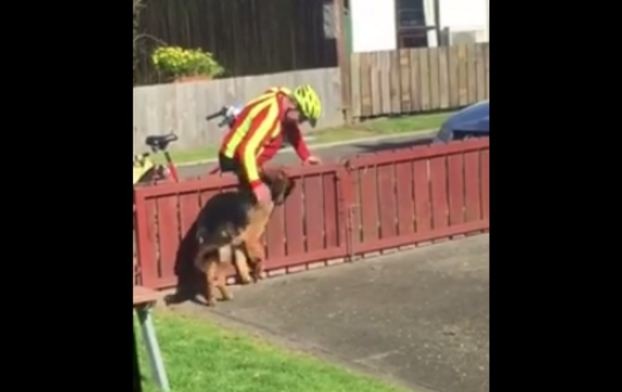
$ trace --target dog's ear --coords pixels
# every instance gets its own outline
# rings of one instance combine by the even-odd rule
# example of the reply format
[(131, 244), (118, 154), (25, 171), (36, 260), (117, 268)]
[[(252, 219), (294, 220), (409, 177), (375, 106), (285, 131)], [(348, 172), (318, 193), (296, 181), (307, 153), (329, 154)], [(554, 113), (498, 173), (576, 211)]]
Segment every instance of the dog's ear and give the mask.
[(283, 202), (287, 199), (293, 190), (295, 186), (295, 181), (288, 177), (286, 177), (285, 180), (285, 191), (283, 195)]
[(276, 175), (273, 182), (272, 187), (272, 197), (275, 205), (280, 205), (284, 203), (284, 202), (291, 192), (294, 186), (294, 181), (289, 178), (285, 172), (281, 170)]
[(270, 188), (272, 187), (275, 182), (279, 180), (282, 176), (282, 170), (268, 169), (259, 174), (262, 181), (263, 182)]

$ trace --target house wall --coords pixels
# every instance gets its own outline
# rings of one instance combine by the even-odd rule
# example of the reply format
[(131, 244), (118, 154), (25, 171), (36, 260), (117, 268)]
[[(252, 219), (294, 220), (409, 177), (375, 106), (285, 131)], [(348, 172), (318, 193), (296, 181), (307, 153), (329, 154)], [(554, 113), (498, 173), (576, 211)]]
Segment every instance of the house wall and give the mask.
[(350, 5), (352, 29), (352, 44), (353, 52), (364, 52), (388, 50), (393, 50), (397, 48), (395, 5), (395, 0), (350, 0)]
[(476, 42), (489, 42), (488, 13), (488, 8), (489, 0), (440, 0), (439, 7), (441, 29), (449, 28), (452, 33), (474, 33)]
[[(396, 0), (350, 0), (350, 4), (352, 36), (352, 48), (354, 53), (389, 50), (397, 49), (396, 16)], [(455, 44), (464, 43), (489, 42), (489, 0), (439, 0), (439, 5), (441, 30), (446, 28), (450, 30), (450, 43)], [(430, 19), (427, 24), (434, 24), (434, 11), (433, 0), (423, 0), (426, 17)], [(432, 30), (429, 34), (429, 46), (436, 46), (436, 32)]]

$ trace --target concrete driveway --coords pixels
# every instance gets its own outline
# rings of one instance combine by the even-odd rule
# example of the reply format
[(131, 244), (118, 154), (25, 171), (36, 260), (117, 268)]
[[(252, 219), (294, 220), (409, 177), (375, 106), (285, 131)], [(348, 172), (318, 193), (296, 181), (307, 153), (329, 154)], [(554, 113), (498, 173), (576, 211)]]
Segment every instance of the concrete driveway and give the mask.
[(255, 285), (235, 287), (235, 298), (232, 302), (220, 303), (213, 309), (189, 303), (180, 306), (185, 310), (200, 313), (221, 322), (228, 322), (277, 342), (313, 353), (323, 358), (394, 381), (416, 391), (461, 392), (485, 392), (489, 390), (489, 236), (485, 234), (340, 265), (265, 280)]

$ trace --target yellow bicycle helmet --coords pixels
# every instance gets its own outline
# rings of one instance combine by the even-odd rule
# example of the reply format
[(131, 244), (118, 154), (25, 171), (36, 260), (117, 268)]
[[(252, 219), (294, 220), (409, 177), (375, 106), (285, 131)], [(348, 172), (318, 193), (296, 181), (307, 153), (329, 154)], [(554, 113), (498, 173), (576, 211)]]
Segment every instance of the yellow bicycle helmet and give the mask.
[(313, 127), (314, 127), (321, 114), (321, 102), (319, 97), (313, 88), (309, 84), (305, 85), (302, 85), (296, 88), (293, 92), (293, 96), (297, 103), (302, 113), (309, 121)]

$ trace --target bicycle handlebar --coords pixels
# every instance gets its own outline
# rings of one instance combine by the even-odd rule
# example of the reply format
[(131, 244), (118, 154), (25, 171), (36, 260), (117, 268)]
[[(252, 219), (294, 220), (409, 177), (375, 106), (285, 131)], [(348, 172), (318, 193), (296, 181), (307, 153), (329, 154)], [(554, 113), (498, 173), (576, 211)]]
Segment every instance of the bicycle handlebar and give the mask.
[(230, 105), (231, 106), (224, 106), (218, 111), (207, 116), (205, 120), (209, 121), (216, 118), (221, 117), (222, 119), (218, 125), (220, 128), (227, 125), (231, 127), (235, 121), (236, 117), (240, 113), (240, 109), (238, 107)]
[(218, 117), (221, 117), (226, 115), (227, 111), (227, 107), (223, 107), (218, 111), (207, 116), (205, 120), (209, 121)]

